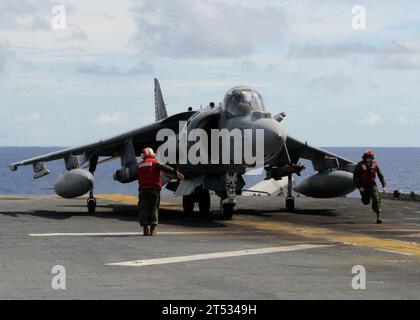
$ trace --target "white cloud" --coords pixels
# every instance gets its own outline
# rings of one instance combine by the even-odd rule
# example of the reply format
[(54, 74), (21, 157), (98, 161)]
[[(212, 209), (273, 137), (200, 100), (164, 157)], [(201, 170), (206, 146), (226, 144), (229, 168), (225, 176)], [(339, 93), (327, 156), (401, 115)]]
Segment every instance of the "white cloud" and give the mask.
[(313, 86), (321, 88), (330, 91), (334, 91), (346, 89), (354, 83), (354, 79), (348, 75), (336, 72), (332, 74), (324, 76), (320, 76), (313, 79), (309, 82), (309, 86)]
[(368, 54), (377, 53), (379, 49), (375, 48), (374, 46), (357, 43), (333, 43), (319, 44), (299, 45), (295, 43), (292, 43), (288, 53), (288, 57), (292, 59), (323, 59), (340, 58), (355, 54)]
[(133, 11), (137, 29), (137, 33), (134, 39), (137, 46), (141, 52), (156, 55), (176, 58), (201, 57), (226, 57), (247, 55), (255, 51), (258, 46), (279, 40), (287, 27), (286, 22), (286, 15), (282, 9), (277, 7), (249, 7), (241, 5), (232, 5), (222, 1), (208, 0), (195, 1), (187, 0), (144, 0), (142, 4), (135, 7)]
[(415, 54), (409, 55), (394, 55), (392, 56), (388, 55), (384, 55), (379, 58), (376, 63), (378, 67), (385, 69), (406, 70), (416, 70), (420, 69), (420, 60), (419, 53)]
[(382, 123), (382, 117), (378, 114), (374, 112), (369, 112), (367, 116), (363, 119), (362, 119), (361, 123), (364, 125), (371, 126), (375, 126), (381, 123)]
[(388, 42), (378, 46), (356, 42), (336, 43), (327, 43), (304, 45), (298, 45), (294, 43), (291, 45), (288, 53), (288, 57), (294, 59), (322, 59), (341, 58), (356, 55), (385, 55), (387, 56), (412, 54), (418, 52), (416, 48), (405, 43), (395, 42)]
[(401, 115), (396, 118), (395, 117), (394, 123), (398, 124), (399, 125), (407, 125), (413, 123), (413, 120), (410, 119), (402, 115)]
[(22, 124), (36, 124), (40, 122), (41, 118), (41, 117), (38, 113), (34, 113), (28, 116), (24, 116), (18, 119), (17, 118), (17, 123)]
[(153, 68), (149, 63), (145, 62), (139, 62), (135, 65), (127, 68), (123, 68), (119, 66), (115, 65), (100, 65), (96, 63), (82, 64), (77, 67), (77, 72), (84, 74), (91, 74), (101, 76), (128, 76), (144, 74), (148, 74), (152, 72)]
[(54, 29), (53, 34), (57, 41), (77, 41), (81, 42), (89, 40), (86, 34), (79, 26), (72, 24), (71, 25), (67, 25), (65, 29), (63, 30), (55, 30)]
[(33, 47), (56, 50), (61, 48), (67, 51), (66, 46), (80, 44), (88, 45), (88, 37), (86, 33), (77, 23), (79, 20), (80, 15), (75, 7), (69, 3), (65, 3), (67, 25), (65, 29), (53, 30), (52, 25), (52, 19), (53, 17), (52, 8), (58, 4), (55, 0), (16, 0), (12, 1), (6, 0), (0, 0), (0, 29), (1, 35), (0, 40), (3, 37), (9, 41), (13, 49), (19, 48), (16, 52), (20, 54), (19, 49), (24, 48)]
[(121, 126), (129, 124), (131, 118), (127, 115), (119, 112), (114, 112), (116, 113), (108, 113), (100, 114), (97, 119), (97, 123), (102, 126)]
[(45, 30), (50, 29), (51, 9), (55, 5), (49, 0), (17, 0), (13, 1), (5, 0), (0, 0), (0, 29), (4, 31), (5, 30)]
[(272, 63), (267, 63), (267, 61), (260, 59), (265, 62), (263, 63), (258, 63), (253, 60), (249, 59), (244, 59), (236, 62), (235, 65), (238, 69), (240, 72), (253, 74), (260, 73), (264, 74), (267, 73), (272, 73), (278, 71), (280, 68), (278, 61), (278, 57), (275, 62), (276, 62), (276, 64)]
[(0, 41), (0, 72), (2, 72), (7, 63), (14, 57), (15, 57), (15, 54), (10, 50), (8, 42)]
[[(6, 74), (0, 80), (0, 93), (8, 102), (0, 108), (10, 111), (10, 117), (0, 115), (0, 121), (11, 127), (0, 135), (6, 143), (50, 143), (51, 132), (58, 143), (74, 144), (124, 131), (130, 126), (137, 127), (153, 121), (153, 77), (146, 74), (147, 65), (137, 65), (138, 60), (153, 66), (153, 75), (160, 78), (170, 114), (183, 110), (188, 106), (206, 105), (211, 100), (219, 102), (228, 88), (241, 84), (257, 87), (265, 97), (272, 113), (287, 111), (289, 115), (288, 125), (292, 134), (301, 132), (302, 140), (310, 136), (319, 144), (327, 145), (340, 140), (327, 134), (324, 127), (315, 133), (298, 123), (300, 114), (314, 110), (312, 120), (307, 122), (309, 127), (316, 121), (322, 122), (320, 109), (328, 115), (331, 123), (349, 130), (356, 124), (363, 128), (373, 128), (379, 144), (418, 145), (418, 128), (407, 124), (407, 120), (417, 124), (420, 112), (415, 103), (420, 99), (417, 88), (420, 81), (420, 40), (418, 32), (419, 3), (372, 2), (369, 6), (367, 31), (357, 32), (351, 29), (351, 1), (325, 1), (231, 0), (157, 0), (120, 1), (82, 0), (63, 1), (64, 5), (70, 3), (76, 9), (68, 11), (67, 25), (79, 26), (62, 33), (50, 30), (51, 6), (60, 3), (52, 0), (0, 0), (0, 67)], [(51, 128), (42, 140), (18, 140), (19, 134), (30, 127), (34, 131)], [(388, 124), (400, 128), (391, 138), (387, 134)], [(20, 116), (39, 123), (32, 125), (20, 124)], [(342, 134), (343, 144), (353, 144), (353, 138)], [(73, 121), (75, 130), (62, 130)], [(30, 117), (35, 112), (40, 112), (40, 119)], [(139, 58), (138, 51), (151, 54)], [(394, 105), (401, 107), (395, 112)], [(173, 61), (185, 57), (183, 61)]]

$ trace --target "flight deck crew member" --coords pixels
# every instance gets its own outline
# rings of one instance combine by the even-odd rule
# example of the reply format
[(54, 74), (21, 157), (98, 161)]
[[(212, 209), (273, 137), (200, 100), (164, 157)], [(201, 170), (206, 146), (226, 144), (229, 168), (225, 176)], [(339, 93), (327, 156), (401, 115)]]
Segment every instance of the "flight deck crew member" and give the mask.
[(363, 160), (357, 164), (354, 171), (353, 180), (355, 187), (360, 191), (362, 198), (362, 202), (364, 205), (368, 205), (372, 199), (372, 207), (373, 211), (377, 214), (377, 222), (378, 224), (382, 223), (382, 217), (381, 202), (379, 193), (376, 182), (376, 175), (377, 175), (382, 185), (384, 193), (386, 190), (386, 183), (383, 175), (377, 163), (374, 159), (374, 152), (368, 149), (363, 155)]
[(184, 176), (173, 168), (158, 161), (152, 148), (145, 148), (142, 152), (143, 161), (137, 165), (137, 174), (139, 185), (139, 200), (138, 204), (139, 208), (139, 216), (140, 224), (143, 228), (143, 234), (146, 236), (152, 236), (156, 235), (156, 227), (158, 224), (158, 214), (160, 202), (161, 180), (161, 172), (173, 178), (177, 177), (178, 179), (183, 180)]

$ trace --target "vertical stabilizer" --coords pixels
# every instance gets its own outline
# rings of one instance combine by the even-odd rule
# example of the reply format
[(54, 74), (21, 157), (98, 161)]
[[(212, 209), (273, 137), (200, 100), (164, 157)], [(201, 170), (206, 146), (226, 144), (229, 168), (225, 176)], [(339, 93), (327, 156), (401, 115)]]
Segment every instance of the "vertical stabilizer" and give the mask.
[(162, 120), (168, 117), (164, 100), (162, 94), (159, 82), (156, 78), (154, 81), (155, 85), (155, 120), (158, 121)]

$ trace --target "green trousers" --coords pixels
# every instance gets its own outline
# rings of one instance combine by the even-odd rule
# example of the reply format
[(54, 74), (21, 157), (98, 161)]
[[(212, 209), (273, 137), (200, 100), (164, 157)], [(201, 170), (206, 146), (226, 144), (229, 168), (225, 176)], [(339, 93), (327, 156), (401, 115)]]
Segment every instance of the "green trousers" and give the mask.
[(371, 185), (373, 186), (364, 186), (365, 191), (361, 193), (362, 199), (362, 203), (365, 205), (369, 205), (372, 200), (372, 208), (375, 213), (379, 216), (382, 212), (381, 207), (381, 202), (380, 195), (378, 189), (376, 185)]
[(139, 191), (139, 196), (138, 209), (139, 221), (141, 226), (152, 225), (158, 226), (158, 216), (160, 201), (160, 190), (154, 189), (143, 189)]

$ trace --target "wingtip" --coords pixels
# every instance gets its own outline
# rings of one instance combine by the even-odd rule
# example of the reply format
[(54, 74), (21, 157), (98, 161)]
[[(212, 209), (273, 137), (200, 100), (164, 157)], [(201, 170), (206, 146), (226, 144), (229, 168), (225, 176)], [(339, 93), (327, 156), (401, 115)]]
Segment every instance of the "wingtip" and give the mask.
[(18, 165), (16, 164), (9, 164), (8, 166), (11, 171), (17, 171), (18, 167)]

